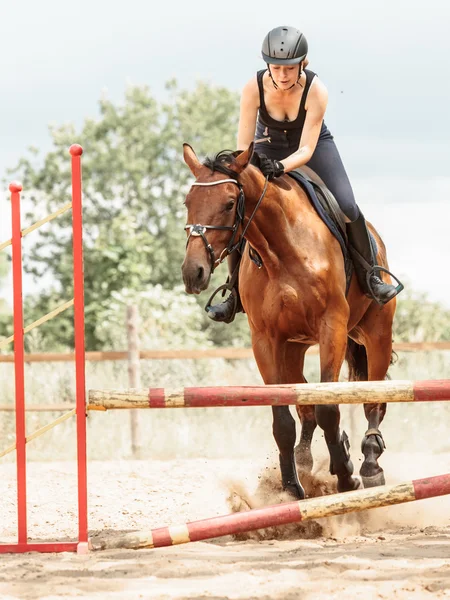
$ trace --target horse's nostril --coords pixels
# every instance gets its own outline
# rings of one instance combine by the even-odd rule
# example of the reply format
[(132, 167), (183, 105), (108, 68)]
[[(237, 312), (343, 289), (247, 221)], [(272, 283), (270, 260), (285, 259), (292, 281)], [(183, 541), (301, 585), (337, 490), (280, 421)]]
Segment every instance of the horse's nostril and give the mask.
[(203, 279), (204, 273), (204, 268), (199, 266), (197, 276), (197, 280), (200, 281)]

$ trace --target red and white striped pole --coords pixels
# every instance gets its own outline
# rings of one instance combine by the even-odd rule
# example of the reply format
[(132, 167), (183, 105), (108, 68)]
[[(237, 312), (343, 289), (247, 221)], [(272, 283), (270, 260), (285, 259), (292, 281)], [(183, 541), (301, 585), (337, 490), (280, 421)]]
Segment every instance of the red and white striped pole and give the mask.
[(88, 409), (101, 410), (132, 408), (191, 408), (235, 406), (308, 405), (376, 403), (450, 401), (450, 379), (424, 381), (397, 381), (393, 380), (379, 381), (335, 382), (296, 384), (210, 387), (190, 387), (173, 389), (155, 388), (136, 390), (89, 390)]
[(81, 157), (83, 150), (80, 145), (74, 144), (69, 149), (72, 159), (72, 204), (73, 226), (73, 264), (75, 353), (76, 387), (77, 448), (78, 482), (78, 527), (79, 531), (77, 553), (86, 553), (88, 549), (87, 494), (86, 418), (85, 352), (84, 299), (84, 274), (82, 228), (82, 192)]
[(119, 538), (94, 541), (93, 549), (128, 548), (150, 547), (154, 548), (204, 540), (292, 523), (403, 503), (450, 494), (450, 473), (401, 484), (366, 489), (281, 504), (192, 522), (174, 526), (164, 527), (144, 532), (132, 532)]

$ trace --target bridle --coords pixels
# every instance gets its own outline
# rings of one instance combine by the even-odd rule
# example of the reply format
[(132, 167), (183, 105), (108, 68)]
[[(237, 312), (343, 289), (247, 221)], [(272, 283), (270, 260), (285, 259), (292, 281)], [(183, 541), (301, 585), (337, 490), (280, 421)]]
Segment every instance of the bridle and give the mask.
[[(191, 186), (212, 186), (224, 183), (233, 183), (238, 186), (239, 190), (235, 215), (235, 220), (233, 226), (218, 226), (198, 224), (188, 224), (183, 228), (190, 231), (186, 244), (187, 247), (192, 237), (201, 237), (209, 256), (211, 264), (211, 274), (215, 269), (227, 256), (231, 254), (240, 246), (250, 224), (266, 193), (268, 181), (266, 177), (264, 188), (252, 214), (239, 237), (237, 243), (235, 240), (239, 228), (243, 223), (245, 216), (245, 196), (242, 184), (238, 181), (230, 178), (220, 180), (211, 182), (194, 182)], [(231, 237), (227, 245), (217, 259), (212, 245), (208, 241), (205, 235), (207, 230), (222, 230), (231, 231)]]

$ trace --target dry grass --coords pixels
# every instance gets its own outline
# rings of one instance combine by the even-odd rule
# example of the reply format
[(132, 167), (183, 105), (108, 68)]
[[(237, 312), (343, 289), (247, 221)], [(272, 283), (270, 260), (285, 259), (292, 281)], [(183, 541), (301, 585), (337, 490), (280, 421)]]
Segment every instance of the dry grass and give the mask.
[[(262, 407), (215, 409), (181, 409), (174, 411), (139, 411), (139, 420), (142, 458), (167, 459), (205, 457), (213, 458), (242, 456), (255, 442), (261, 453), (270, 453), (273, 448), (270, 409)], [(242, 385), (263, 383), (253, 360), (241, 360), (206, 359), (196, 360), (142, 361), (142, 386)], [(415, 450), (429, 448), (439, 452), (450, 450), (447, 432), (449, 406), (435, 403), (430, 405), (390, 405), (382, 428), (389, 450), (403, 450), (409, 443)], [(115, 412), (90, 413), (88, 421), (89, 457), (94, 460), (125, 459), (131, 457), (129, 411)], [(26, 366), (26, 391), (28, 404), (49, 404), (74, 403), (74, 366), (69, 363), (39, 363)], [(447, 377), (450, 364), (450, 352), (402, 354), (390, 372), (392, 379), (433, 379)], [(61, 425), (28, 445), (28, 460), (66, 460), (75, 457), (74, 420)], [(87, 363), (87, 388), (122, 388), (127, 386), (127, 366), (125, 362)], [(342, 426), (349, 432), (353, 447), (358, 447), (366, 426), (362, 407), (342, 406)], [(14, 403), (14, 377), (12, 364), (0, 364), (0, 376), (3, 383), (0, 404)], [(14, 413), (0, 412), (0, 424), (1, 450), (14, 442)], [(57, 417), (61, 413), (27, 413), (27, 432), (31, 433)], [(309, 381), (319, 381), (318, 356), (311, 356), (306, 360), (306, 376)], [(321, 433), (316, 433), (316, 442), (321, 443)], [(15, 460), (12, 453), (2, 461)]]

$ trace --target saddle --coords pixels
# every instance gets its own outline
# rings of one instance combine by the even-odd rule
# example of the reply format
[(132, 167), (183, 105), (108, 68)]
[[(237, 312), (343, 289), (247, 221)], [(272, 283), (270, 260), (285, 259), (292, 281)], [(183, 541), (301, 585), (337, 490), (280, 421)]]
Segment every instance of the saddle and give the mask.
[[(346, 281), (346, 295), (348, 292), (354, 267), (352, 259), (348, 248), (348, 240), (346, 230), (346, 219), (345, 215), (339, 206), (334, 196), (326, 186), (322, 180), (313, 170), (305, 166), (286, 174), (291, 177), (300, 185), (307, 195), (312, 205), (319, 216), (339, 243), (342, 251), (344, 262)], [(249, 246), (249, 255), (252, 261), (260, 268), (263, 265), (261, 259), (256, 251)], [(370, 232), (370, 236), (375, 255), (377, 252), (377, 248), (375, 240)]]
[(306, 166), (304, 166), (299, 169), (295, 170), (294, 174), (298, 173), (300, 175), (313, 186), (315, 192), (318, 200), (324, 210), (332, 220), (335, 226), (338, 228), (339, 232), (343, 239), (347, 248), (348, 241), (345, 223), (347, 218), (339, 206), (334, 196), (322, 180), (313, 170)]

